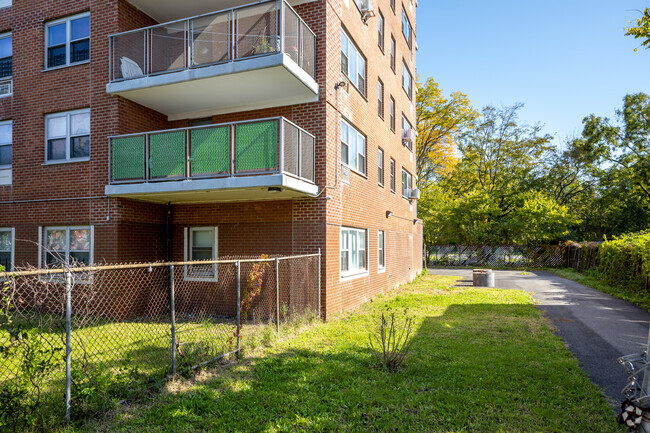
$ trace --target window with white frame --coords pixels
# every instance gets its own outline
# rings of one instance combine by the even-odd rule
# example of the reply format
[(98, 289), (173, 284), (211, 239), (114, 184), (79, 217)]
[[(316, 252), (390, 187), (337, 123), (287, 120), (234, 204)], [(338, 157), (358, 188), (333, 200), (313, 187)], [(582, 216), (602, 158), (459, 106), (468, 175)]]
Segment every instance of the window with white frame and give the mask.
[(353, 275), (367, 271), (366, 258), (366, 230), (345, 227), (341, 227), (340, 257), (341, 263), (341, 276)]
[(0, 122), (0, 169), (10, 169), (12, 165), (12, 121), (7, 121), (3, 122)]
[(46, 162), (62, 162), (78, 160), (87, 160), (90, 155), (90, 110), (86, 109), (67, 112), (51, 114), (46, 116)]
[(395, 39), (391, 33), (390, 59), (390, 64), (391, 68), (395, 73), (396, 69), (396, 43)]
[(4, 267), (5, 271), (9, 271), (13, 270), (14, 254), (14, 230), (10, 228), (0, 228), (0, 266)]
[(385, 235), (384, 231), (378, 231), (378, 267), (380, 270), (385, 269)]
[[(216, 260), (218, 257), (218, 227), (191, 227), (185, 229), (185, 261), (201, 261)], [(189, 265), (185, 267), (186, 278), (190, 280), (199, 280), (216, 281), (218, 277), (218, 268), (217, 264), (198, 264), (194, 265)]]
[(407, 170), (403, 169), (402, 170), (402, 196), (407, 199), (410, 193), (412, 182), (412, 176)]
[(408, 19), (406, 12), (404, 8), (402, 8), (402, 31), (405, 39), (410, 49), (412, 46), (412, 27)]
[(391, 192), (395, 192), (395, 161), (392, 157), (390, 160), (390, 188)]
[(407, 95), (408, 95), (409, 99), (412, 99), (412, 85), (413, 79), (411, 74), (405, 62), (403, 60), (402, 81), (403, 88)]
[(349, 123), (342, 119), (341, 124), (341, 154), (342, 162), (353, 170), (365, 175), (366, 173), (366, 137)]
[(365, 58), (346, 32), (343, 28), (341, 31), (341, 70), (348, 78), (353, 85), (365, 96), (366, 92), (365, 88), (366, 78), (366, 62)]
[[(404, 114), (402, 114), (402, 125), (403, 137), (404, 135), (404, 131), (409, 130), (413, 128), (410, 122), (409, 122)], [(410, 150), (412, 150), (412, 143), (409, 141), (403, 140), (403, 145), (409, 149)]]
[(384, 153), (383, 151), (380, 147), (378, 150), (378, 184), (383, 187), (384, 185)]
[(378, 13), (378, 45), (382, 52), (384, 51), (384, 19), (383, 15), (380, 10)]
[(391, 131), (395, 132), (395, 102), (394, 98), (390, 95), (389, 113), (390, 119), (389, 117), (390, 123), (390, 127)]
[(13, 71), (12, 36), (9, 32), (5, 34), (0, 34), (0, 80), (11, 78)]
[(52, 68), (72, 65), (90, 60), (90, 15), (87, 13), (54, 21), (46, 24), (46, 43), (47, 47), (46, 56), (46, 68)]
[(92, 226), (80, 226), (78, 227), (45, 227), (44, 232), (45, 241), (44, 244), (45, 249), (44, 262), (45, 266), (51, 268), (61, 268), (66, 266), (89, 265), (93, 263), (93, 230)]
[(383, 83), (380, 78), (379, 80), (378, 78), (378, 114), (383, 120), (384, 116), (384, 87)]

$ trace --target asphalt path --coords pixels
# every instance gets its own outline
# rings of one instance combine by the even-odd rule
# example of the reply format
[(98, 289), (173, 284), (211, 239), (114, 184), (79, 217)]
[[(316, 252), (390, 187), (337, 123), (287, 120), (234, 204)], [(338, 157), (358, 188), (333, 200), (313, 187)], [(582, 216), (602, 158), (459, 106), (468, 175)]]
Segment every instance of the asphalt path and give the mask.
[[(615, 405), (623, 399), (621, 392), (626, 383), (626, 375), (623, 369), (617, 362), (617, 358), (623, 355), (642, 352), (647, 346), (650, 322), (650, 312), (596, 290), (544, 271), (529, 271), (530, 275), (523, 275), (521, 271), (508, 271), (494, 270), (496, 287), (504, 289), (516, 289), (531, 293), (538, 307), (545, 311), (556, 327), (558, 335), (563, 338), (567, 347), (580, 362), (582, 368), (596, 385), (600, 386)], [(429, 274), (461, 276), (460, 285), (472, 285), (472, 269), (429, 269)]]

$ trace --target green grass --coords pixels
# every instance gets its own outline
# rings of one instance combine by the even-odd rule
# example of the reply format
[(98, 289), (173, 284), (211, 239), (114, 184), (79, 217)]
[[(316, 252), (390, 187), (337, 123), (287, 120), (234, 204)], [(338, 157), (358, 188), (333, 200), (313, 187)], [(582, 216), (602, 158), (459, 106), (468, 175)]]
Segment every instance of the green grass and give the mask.
[[(243, 361), (209, 371), (208, 379), (179, 383), (147, 404), (124, 407), (109, 421), (99, 421), (78, 431), (131, 432), (291, 432), (295, 431), (338, 432), (622, 432), (601, 391), (589, 381), (560, 339), (551, 332), (548, 322), (534, 306), (530, 296), (520, 291), (491, 289), (451, 288), (456, 278), (425, 275), (410, 285), (374, 300), (355, 312), (323, 324), (312, 326), (293, 338), (278, 340), (264, 351), (251, 352)], [(392, 374), (378, 367), (367, 342), (376, 319), (387, 307), (397, 312), (407, 309), (414, 319), (412, 352), (404, 369)]]
[(595, 289), (634, 304), (642, 308), (650, 311), (650, 292), (646, 292), (642, 289), (636, 290), (627, 287), (613, 286), (606, 284), (599, 279), (598, 274), (594, 271), (584, 274), (570, 268), (564, 268), (560, 269), (546, 269), (549, 271), (563, 278), (572, 280), (584, 285)]

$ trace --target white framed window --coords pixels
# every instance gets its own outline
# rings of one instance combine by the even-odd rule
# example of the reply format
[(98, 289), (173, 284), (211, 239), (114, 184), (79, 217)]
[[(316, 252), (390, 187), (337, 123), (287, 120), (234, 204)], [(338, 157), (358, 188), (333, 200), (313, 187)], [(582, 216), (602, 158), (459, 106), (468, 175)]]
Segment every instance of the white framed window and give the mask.
[(412, 181), (412, 176), (408, 171), (403, 168), (402, 171), (402, 195), (404, 198), (408, 198), (411, 189)]
[(378, 19), (378, 45), (382, 52), (384, 51), (384, 17), (380, 10), (377, 15)]
[(413, 91), (412, 87), (413, 79), (411, 74), (405, 62), (403, 60), (402, 79), (402, 86), (408, 97), (408, 98), (412, 100), (412, 95)]
[(348, 276), (363, 273), (367, 271), (366, 240), (366, 230), (347, 227), (341, 227), (340, 255), (341, 269), (341, 276)]
[(405, 39), (409, 48), (413, 47), (412, 46), (412, 27), (409, 21), (408, 17), (404, 8), (402, 6), (402, 31)]
[(15, 236), (15, 232), (13, 228), (0, 228), (0, 266), (4, 267), (5, 271), (12, 271), (14, 268), (14, 252)]
[(79, 160), (88, 160), (90, 155), (90, 109), (84, 109), (47, 115), (45, 119), (46, 124), (45, 128), (46, 132), (46, 162), (69, 162)]
[[(409, 122), (404, 114), (402, 114), (402, 134), (404, 134), (404, 131), (408, 130), (413, 128), (410, 122)], [(412, 150), (412, 143), (408, 141), (402, 140), (402, 144), (410, 150)]]
[(89, 61), (90, 57), (90, 17), (89, 13), (85, 13), (47, 23), (46, 24), (45, 34), (46, 38), (46, 69), (73, 65), (84, 62)]
[(342, 119), (341, 122), (341, 154), (342, 162), (353, 170), (364, 175), (366, 174), (366, 137), (349, 123)]
[[(185, 247), (185, 261), (197, 261), (218, 260), (218, 227), (190, 227), (184, 229)], [(218, 264), (198, 264), (196, 265), (186, 265), (184, 270), (185, 272), (185, 279), (189, 281), (218, 281)]]
[(0, 80), (4, 80), (12, 78), (13, 72), (12, 33), (6, 33), (4, 34), (0, 34)]
[(380, 270), (384, 270), (385, 268), (385, 232), (383, 231), (378, 231), (378, 269)]
[(53, 268), (57, 269), (69, 266), (73, 267), (79, 265), (91, 265), (93, 262), (93, 243), (94, 233), (93, 226), (64, 226), (60, 227), (44, 227), (44, 267)]
[(390, 188), (391, 192), (395, 193), (395, 161), (392, 157), (390, 160)]
[(383, 119), (384, 117), (384, 85), (380, 78), (379, 80), (378, 78), (378, 113), (379, 117)]
[(390, 95), (389, 111), (390, 121), (390, 127), (391, 131), (395, 132), (395, 102), (394, 98)]
[(390, 64), (391, 68), (395, 73), (396, 69), (396, 41), (392, 34), (391, 35), (390, 58)]
[(366, 92), (366, 62), (365, 58), (345, 30), (341, 29), (341, 70), (348, 78), (353, 85), (358, 89), (361, 94), (365, 96)]
[(0, 170), (5, 169), (11, 169), (12, 165), (12, 121), (6, 121), (4, 122), (0, 122)]
[(380, 147), (378, 150), (378, 184), (383, 187), (384, 185), (384, 153), (383, 151)]

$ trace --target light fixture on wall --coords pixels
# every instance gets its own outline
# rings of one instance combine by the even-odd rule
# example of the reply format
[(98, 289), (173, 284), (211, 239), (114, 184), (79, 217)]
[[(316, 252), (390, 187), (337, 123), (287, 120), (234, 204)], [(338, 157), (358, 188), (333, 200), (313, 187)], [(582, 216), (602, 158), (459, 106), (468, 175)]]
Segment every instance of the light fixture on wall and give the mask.
[(392, 216), (394, 214), (390, 211), (386, 211), (386, 218), (388, 218)]
[(278, 193), (282, 191), (283, 190), (279, 187), (268, 187), (268, 192), (271, 193)]

